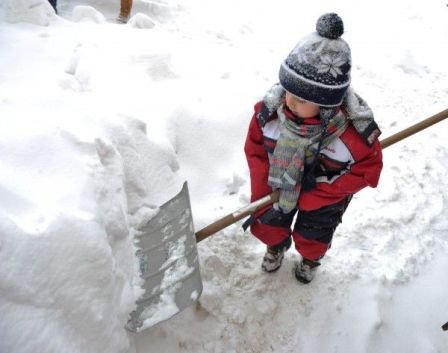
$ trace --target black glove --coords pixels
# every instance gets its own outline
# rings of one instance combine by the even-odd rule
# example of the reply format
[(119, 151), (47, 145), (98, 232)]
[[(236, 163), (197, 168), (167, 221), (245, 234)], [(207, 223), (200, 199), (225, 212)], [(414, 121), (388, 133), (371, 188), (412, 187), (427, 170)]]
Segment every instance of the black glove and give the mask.
[(296, 211), (295, 209), (292, 211), (288, 213), (284, 213), (282, 209), (278, 206), (278, 203), (275, 203), (272, 208), (271, 208), (260, 216), (258, 218), (259, 222), (263, 224), (270, 224), (272, 225), (273, 223), (280, 224), (287, 222), (293, 217)]
[(254, 213), (248, 218), (246, 219), (242, 225), (243, 230), (245, 231), (257, 220), (262, 223), (264, 224), (268, 224), (272, 222), (274, 220), (281, 220), (283, 213), (278, 207), (273, 207), (269, 209), (260, 216), (256, 217)]
[(269, 209), (261, 215), (257, 217), (253, 214), (247, 219), (245, 221), (242, 225), (243, 230), (246, 231), (248, 227), (256, 221), (258, 221), (263, 224), (278, 225), (289, 224), (291, 223), (297, 209), (295, 209), (288, 213), (284, 213), (278, 205), (279, 204), (275, 203), (272, 208)]

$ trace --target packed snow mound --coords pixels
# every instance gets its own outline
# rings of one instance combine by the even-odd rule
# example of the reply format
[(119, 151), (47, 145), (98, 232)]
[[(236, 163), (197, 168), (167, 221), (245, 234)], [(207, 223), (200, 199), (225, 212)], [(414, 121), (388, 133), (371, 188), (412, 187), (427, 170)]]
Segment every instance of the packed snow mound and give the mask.
[(100, 24), (106, 22), (106, 20), (103, 14), (94, 8), (90, 6), (77, 6), (73, 9), (73, 13), (72, 17), (73, 21), (78, 22), (88, 22)]
[[(6, 153), (1, 161), (0, 196), (3, 201), (0, 210), (0, 286), (2, 290), (0, 330), (0, 352), (27, 352), (46, 351), (73, 352), (128, 351), (131, 346), (130, 338), (124, 328), (135, 305), (135, 297), (139, 295), (138, 276), (134, 276), (135, 259), (133, 241), (135, 214), (140, 218), (156, 207), (149, 203), (151, 193), (141, 176), (146, 174), (146, 169), (158, 168), (158, 162), (152, 157), (169, 153), (148, 140), (143, 122), (122, 118), (115, 122), (83, 121), (81, 126), (63, 126), (30, 131), (17, 126), (1, 133), (0, 149)], [(38, 332), (38, 338), (30, 340)]]
[(128, 25), (135, 28), (146, 29), (154, 28), (155, 24), (154, 20), (149, 17), (149, 16), (142, 13), (137, 13), (128, 21)]
[(42, 26), (47, 26), (56, 19), (55, 11), (54, 10), (47, 0), (4, 0), (4, 2), (1, 6), (3, 7), (4, 15), (5, 20), (12, 23), (25, 22)]

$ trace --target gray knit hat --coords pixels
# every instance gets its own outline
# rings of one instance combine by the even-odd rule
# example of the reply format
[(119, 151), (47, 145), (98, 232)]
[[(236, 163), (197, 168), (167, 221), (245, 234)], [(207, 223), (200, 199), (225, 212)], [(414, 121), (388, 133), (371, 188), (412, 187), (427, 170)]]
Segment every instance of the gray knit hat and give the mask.
[(344, 33), (343, 20), (336, 13), (329, 13), (321, 16), (318, 20), (316, 26), (316, 31), (303, 38), (296, 46), (281, 65), (279, 75), (280, 82), (285, 90), (302, 99), (326, 107), (332, 107), (340, 105), (350, 84), (351, 52), (348, 44), (340, 36)]

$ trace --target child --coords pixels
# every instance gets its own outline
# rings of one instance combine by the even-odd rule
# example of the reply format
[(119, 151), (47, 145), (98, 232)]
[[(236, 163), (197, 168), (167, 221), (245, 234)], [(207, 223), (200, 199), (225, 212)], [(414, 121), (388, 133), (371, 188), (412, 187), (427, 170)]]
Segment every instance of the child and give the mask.
[[(279, 75), (280, 83), (275, 85), (268, 91), (263, 100), (255, 105), (255, 113), (251, 121), (245, 146), (245, 151), (250, 171), (252, 195), (252, 202), (279, 188), (280, 194), (279, 202), (257, 212), (251, 226), (251, 232), (268, 247), (262, 263), (262, 269), (267, 272), (274, 272), (280, 268), (285, 251), (291, 246), (292, 238), (302, 259), (295, 269), (295, 276), (301, 283), (309, 283), (313, 278), (319, 262), (330, 246), (335, 229), (340, 222), (353, 194), (367, 186), (376, 187), (382, 167), (382, 153), (378, 138), (380, 131), (367, 104), (350, 88), (351, 53), (348, 44), (340, 37), (343, 33), (343, 20), (334, 12), (322, 16), (317, 20), (316, 31), (302, 39), (281, 65)], [(292, 232), (290, 228), (296, 214), (296, 219)]]

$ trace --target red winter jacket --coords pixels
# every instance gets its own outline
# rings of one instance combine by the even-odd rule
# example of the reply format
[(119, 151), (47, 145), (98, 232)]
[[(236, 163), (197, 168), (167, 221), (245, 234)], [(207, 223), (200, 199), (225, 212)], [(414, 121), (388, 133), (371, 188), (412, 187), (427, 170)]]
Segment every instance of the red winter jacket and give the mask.
[[(301, 191), (298, 203), (299, 210), (312, 210), (336, 203), (368, 186), (377, 187), (382, 166), (382, 153), (380, 144), (377, 140), (369, 147), (351, 124), (342, 135), (320, 151), (318, 171), (316, 175), (317, 187), (308, 191)], [(262, 102), (258, 102), (255, 106), (255, 112), (251, 120), (244, 148), (250, 171), (252, 197), (250, 201), (254, 201), (272, 192), (271, 188), (267, 183), (269, 172), (269, 160), (268, 153), (272, 153), (280, 133), (280, 122), (275, 112), (270, 117), (264, 127), (260, 126), (257, 116), (260, 112), (262, 107)], [(319, 119), (305, 119), (305, 124), (319, 124)]]

